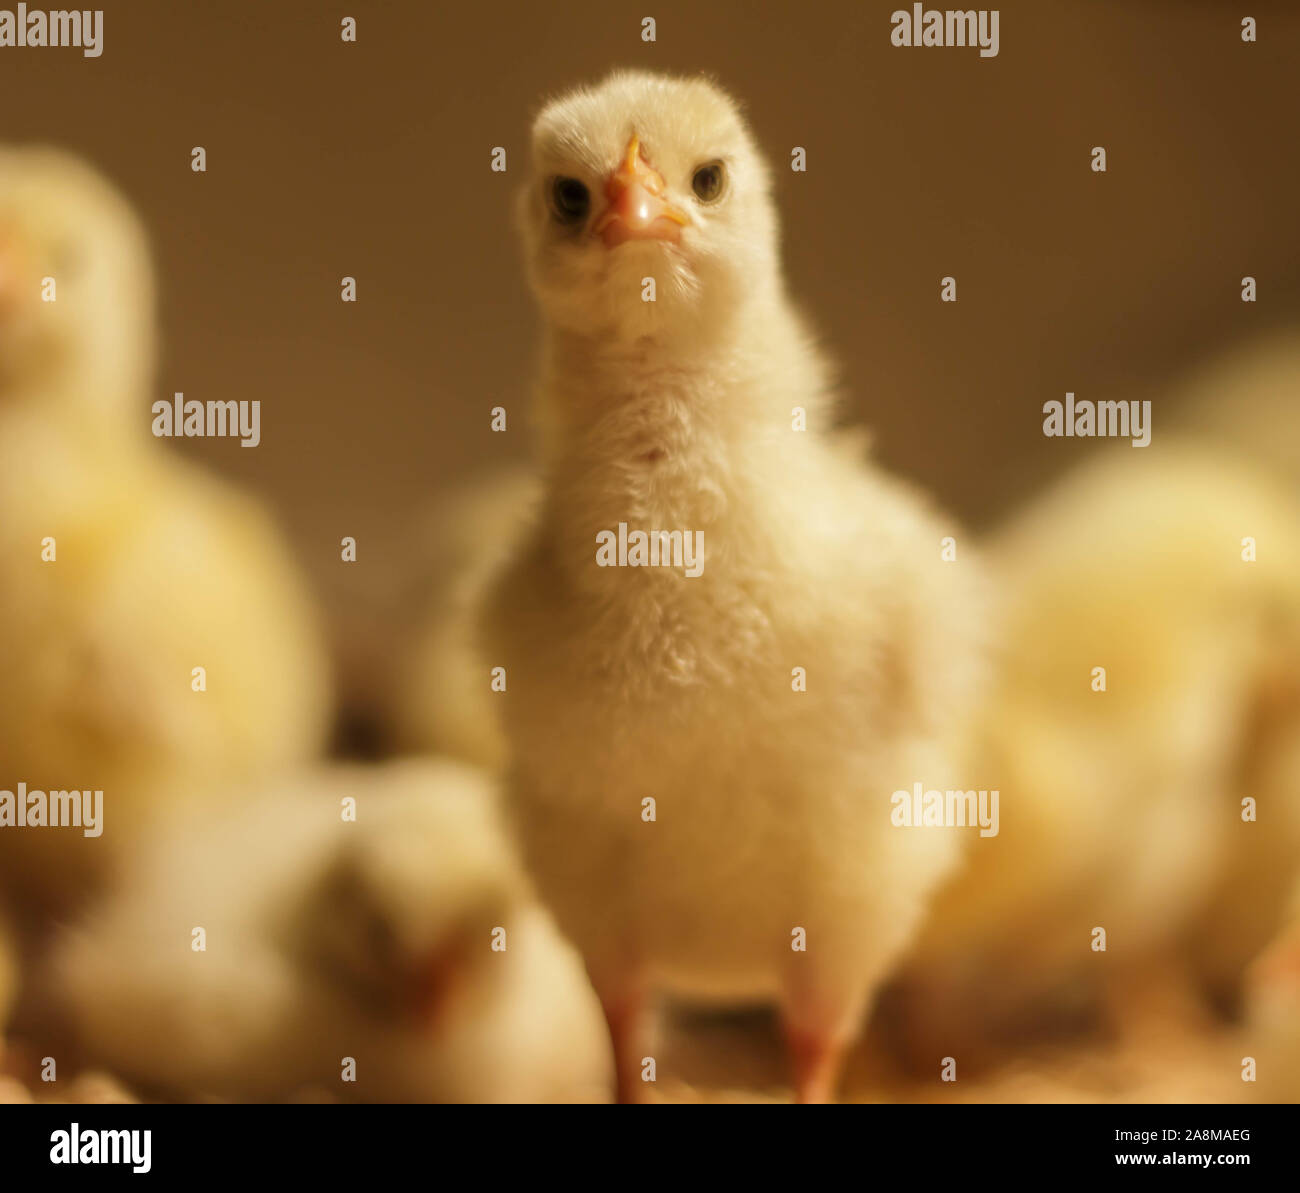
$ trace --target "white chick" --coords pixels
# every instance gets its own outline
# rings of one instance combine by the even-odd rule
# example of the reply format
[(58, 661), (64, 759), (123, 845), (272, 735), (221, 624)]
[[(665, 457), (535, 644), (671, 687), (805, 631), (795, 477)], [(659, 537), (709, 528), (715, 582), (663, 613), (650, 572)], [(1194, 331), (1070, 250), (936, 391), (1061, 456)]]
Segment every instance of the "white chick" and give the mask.
[(477, 614), (490, 583), (504, 565), (528, 521), (537, 499), (537, 478), (531, 470), (520, 468), (493, 473), (439, 504), (426, 536), (431, 575), (418, 578), (411, 634), (402, 636), (402, 654), (398, 660), (393, 717), (400, 749), (456, 757), (498, 772), (506, 763), (506, 744), (500, 722), (501, 692), (493, 690), (490, 663), (478, 638)]
[[(495, 795), (483, 773), (449, 760), (325, 768), (257, 790), (240, 813), (214, 822), (179, 815), (135, 858), (128, 887), (66, 937), (52, 961), (46, 990), (71, 1018), (88, 1059), (166, 1096), (236, 1099), (290, 1098), (311, 1091), (350, 1101), (504, 1101), (595, 1100), (608, 1080), (609, 1057), (598, 1008), (573, 950), (562, 941), (546, 913), (527, 900), (526, 885), (500, 826)], [(341, 1079), (346, 1057), (355, 1060), (356, 1082)], [(205, 931), (205, 951), (195, 951), (194, 932)], [(348, 800), (355, 800), (355, 821), (342, 818)]]
[(103, 835), (87, 839), (79, 829), (0, 827), (0, 884), (51, 909), (102, 881), (160, 800), (196, 800), (218, 785), (309, 756), (322, 742), (328, 708), (327, 678), (312, 613), (284, 542), (254, 503), (164, 451), (150, 433), (149, 383), (153, 360), (152, 282), (143, 233), (126, 202), (86, 165), (58, 152), (33, 149), (0, 150), (0, 627), (0, 772), (5, 790), (103, 790)]
[[(1096, 456), (1032, 504), (987, 546), (1006, 596), (1002, 666), (982, 715), (981, 768), (1001, 790), (1001, 833), (972, 847), (967, 865), (935, 902), (907, 973), (916, 1005), (932, 1008), (924, 1032), (939, 1050), (1002, 1033), (1024, 1039), (1034, 1013), (1050, 1024), (1115, 991), (1113, 981), (1153, 967), (1192, 973), (1226, 1003), (1247, 962), (1277, 928), (1286, 889), (1300, 867), (1300, 639), (1300, 510), (1287, 487), (1224, 447), (1168, 436), (1140, 452), (1126, 447)], [(1245, 799), (1256, 802), (1255, 820), (1242, 819)], [(1097, 927), (1106, 930), (1105, 952), (1095, 949)]]
[[(519, 207), (528, 268), (546, 329), (540, 393), (545, 491), (536, 523), (493, 589), (486, 612), (490, 661), (507, 669), (505, 708), (513, 801), (531, 868), (562, 927), (581, 949), (611, 1029), (621, 1099), (644, 1094), (642, 1029), (647, 996), (659, 991), (713, 1000), (777, 999), (782, 1010), (799, 1099), (826, 1100), (871, 993), (911, 934), (929, 891), (955, 861), (959, 837), (949, 830), (893, 827), (891, 794), (916, 782), (950, 786), (948, 739), (978, 677), (978, 579), (963, 545), (960, 564), (940, 558), (951, 524), (928, 513), (910, 491), (849, 456), (829, 434), (826, 365), (784, 291), (768, 170), (733, 101), (709, 81), (620, 72), (550, 103), (534, 124), (532, 176)], [(597, 549), (619, 529), (678, 534), (672, 566), (602, 566)]]

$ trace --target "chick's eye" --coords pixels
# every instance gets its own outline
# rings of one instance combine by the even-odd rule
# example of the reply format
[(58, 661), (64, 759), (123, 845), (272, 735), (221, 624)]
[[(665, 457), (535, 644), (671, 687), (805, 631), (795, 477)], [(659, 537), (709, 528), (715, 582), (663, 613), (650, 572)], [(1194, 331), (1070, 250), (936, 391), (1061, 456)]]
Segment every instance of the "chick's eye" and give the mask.
[(704, 203), (715, 202), (723, 194), (726, 179), (725, 168), (721, 162), (712, 162), (701, 166), (695, 171), (692, 181), (692, 187), (697, 197)]
[(551, 204), (554, 215), (561, 222), (567, 224), (576, 224), (582, 222), (587, 217), (590, 207), (590, 194), (587, 187), (581, 182), (571, 178), (557, 177), (551, 183)]

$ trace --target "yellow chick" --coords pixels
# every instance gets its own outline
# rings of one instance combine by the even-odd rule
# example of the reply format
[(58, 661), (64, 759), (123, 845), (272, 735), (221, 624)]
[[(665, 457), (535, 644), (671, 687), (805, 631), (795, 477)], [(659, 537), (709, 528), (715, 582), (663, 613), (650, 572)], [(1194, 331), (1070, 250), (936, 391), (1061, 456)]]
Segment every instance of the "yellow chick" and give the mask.
[(532, 170), (519, 209), (527, 266), (544, 324), (542, 377), (543, 491), (537, 519), (492, 588), (485, 615), (490, 659), (507, 673), (504, 707), (513, 807), (536, 882), (583, 956), (611, 1027), (621, 1099), (645, 1095), (644, 1009), (655, 992), (725, 1002), (771, 999), (781, 1004), (798, 1098), (825, 1101), (872, 992), (909, 938), (931, 889), (955, 862), (960, 838), (953, 830), (895, 825), (895, 791), (952, 785), (950, 738), (978, 680), (980, 582), (965, 544), (909, 490), (847, 454), (830, 433), (826, 363), (784, 290), (768, 169), (733, 101), (709, 81), (626, 72), (548, 103), (533, 127)]
[(346, 1101), (502, 1101), (598, 1100), (608, 1079), (609, 1059), (598, 1007), (572, 950), (534, 903), (499, 823), (495, 792), (481, 771), (445, 759), (370, 766), (335, 766), (256, 788), (238, 801), (242, 811), (215, 822), (190, 812), (172, 818), (134, 858), (127, 887), (68, 934), (52, 961), (45, 989), (70, 1018), (87, 1058), (162, 1096), (244, 1100), (322, 1095)]
[[(319, 748), (328, 712), (327, 680), (313, 615), (286, 545), (255, 503), (165, 452), (152, 436), (149, 391), (154, 336), (152, 282), (143, 233), (127, 203), (97, 174), (74, 158), (45, 149), (0, 150), (0, 635), (0, 887), (51, 910), (101, 881), (160, 801), (197, 800), (224, 782), (302, 759)], [(99, 831), (49, 826), (55, 791), (102, 795)]]
[(537, 479), (531, 470), (519, 468), (495, 472), (440, 503), (426, 536), (431, 575), (419, 577), (410, 635), (402, 635), (393, 709), (397, 740), (401, 749), (459, 758), (498, 772), (505, 764), (507, 754), (499, 707), (506, 678), (492, 675), (493, 665), (480, 641), (476, 618), (491, 581), (505, 563), (528, 521), (537, 500)]
[(1190, 375), (1181, 385), (1183, 400), (1179, 410), (1181, 421), (1190, 429), (1230, 444), (1300, 486), (1300, 327), (1283, 327), (1236, 345)]
[(1116, 448), (1079, 467), (1004, 529), (987, 548), (1004, 596), (1003, 652), (997, 684), (983, 711), (980, 767), (1001, 790), (1001, 832), (971, 848), (967, 865), (935, 902), (907, 975), (934, 998), (928, 1037), (945, 1051), (990, 1033), (1024, 1041), (1036, 1016), (1049, 1024), (1067, 1018), (1116, 979), (1175, 959), (1222, 999), (1228, 999), (1246, 964), (1277, 929), (1286, 890), (1300, 870), (1300, 560), (1300, 508), (1285, 485), (1222, 446), (1169, 435), (1146, 449)]

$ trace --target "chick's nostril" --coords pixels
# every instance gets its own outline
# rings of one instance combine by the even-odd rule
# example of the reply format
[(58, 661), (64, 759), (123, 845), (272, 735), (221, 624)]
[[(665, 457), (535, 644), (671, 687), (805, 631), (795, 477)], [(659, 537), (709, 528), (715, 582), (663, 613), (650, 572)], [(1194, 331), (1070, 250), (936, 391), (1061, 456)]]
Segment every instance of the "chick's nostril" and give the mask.
[(607, 196), (612, 200), (629, 187), (638, 186), (655, 196), (662, 196), (666, 185), (663, 178), (646, 159), (640, 148), (638, 136), (632, 135), (622, 161), (611, 175), (607, 187)]

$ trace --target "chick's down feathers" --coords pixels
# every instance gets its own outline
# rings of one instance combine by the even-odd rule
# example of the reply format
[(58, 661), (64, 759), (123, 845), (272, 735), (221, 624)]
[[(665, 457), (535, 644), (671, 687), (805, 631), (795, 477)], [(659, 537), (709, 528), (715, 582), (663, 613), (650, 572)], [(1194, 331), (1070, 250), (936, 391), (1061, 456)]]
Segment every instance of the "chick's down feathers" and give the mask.
[[(942, 558), (954, 526), (907, 489), (841, 449), (828, 430), (827, 366), (783, 291), (767, 168), (733, 102), (711, 83), (627, 72), (549, 104), (534, 126), (534, 172), (519, 203), (528, 267), (545, 325), (539, 400), (543, 423), (544, 492), (532, 526), (492, 590), (484, 618), (493, 659), (509, 676), (504, 708), (515, 810), (535, 877), (611, 1007), (638, 985), (710, 998), (778, 997), (798, 1030), (838, 1043), (850, 1036), (866, 996), (908, 938), (932, 886), (957, 859), (957, 833), (891, 825), (891, 794), (916, 782), (952, 787), (957, 725), (977, 681), (982, 589), (972, 554)], [(663, 566), (610, 566), (619, 531), (679, 534), (678, 554)], [(591, 200), (585, 218), (574, 220), (571, 185), (556, 208), (555, 177), (579, 183)], [(643, 301), (644, 277), (658, 280), (656, 301)], [(696, 569), (682, 552), (700, 543)]]

